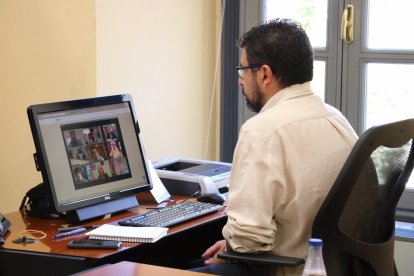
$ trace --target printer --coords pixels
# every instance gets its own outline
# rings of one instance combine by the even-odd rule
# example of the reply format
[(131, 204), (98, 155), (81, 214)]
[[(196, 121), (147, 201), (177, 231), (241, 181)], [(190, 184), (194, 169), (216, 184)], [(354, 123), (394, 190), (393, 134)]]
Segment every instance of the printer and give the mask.
[(226, 194), (228, 191), (228, 186), (232, 164), (228, 163), (179, 157), (170, 157), (152, 162), (155, 170), (161, 181), (169, 193), (175, 195), (191, 196), (198, 192), (202, 194), (209, 193), (219, 193)]

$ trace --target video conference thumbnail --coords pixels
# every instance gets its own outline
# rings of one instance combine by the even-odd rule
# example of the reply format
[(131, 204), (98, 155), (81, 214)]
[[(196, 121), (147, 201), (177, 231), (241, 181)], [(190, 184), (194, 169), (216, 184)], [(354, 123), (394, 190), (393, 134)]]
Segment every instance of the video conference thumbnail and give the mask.
[(92, 186), (99, 185), (126, 178), (130, 178), (131, 174), (118, 119), (105, 120), (82, 123), (62, 125), (61, 130), (65, 142), (66, 150), (71, 169), (75, 190)]

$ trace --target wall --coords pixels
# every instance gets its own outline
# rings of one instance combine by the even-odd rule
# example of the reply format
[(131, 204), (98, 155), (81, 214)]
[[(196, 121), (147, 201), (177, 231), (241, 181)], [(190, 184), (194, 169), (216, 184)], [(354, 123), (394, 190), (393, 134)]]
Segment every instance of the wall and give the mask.
[(41, 182), (41, 176), (35, 169), (32, 155), (35, 151), (26, 112), (27, 107), (32, 104), (76, 98), (94, 96), (96, 92), (95, 23), (95, 1), (89, 0), (58, 1), (50, 0), (25, 1), (19, 0), (13, 1), (0, 0), (0, 91), (2, 98), (0, 105), (0, 124), (1, 128), (0, 145), (0, 150), (2, 154), (0, 170), (0, 211), (5, 213), (17, 210), (26, 191)]
[(205, 155), (211, 98), (213, 85), (216, 51), (216, 36), (219, 13), (216, 9), (216, 1), (175, 0), (171, 1), (101, 0), (96, 3), (97, 15), (97, 95), (104, 95), (127, 92), (133, 95), (144, 144), (148, 157), (153, 160), (169, 156), (180, 156), (215, 159), (215, 120), (213, 120), (207, 155)]
[(128, 92), (133, 95), (147, 155), (152, 160), (167, 156), (177, 155), (190, 157), (215, 159), (218, 150), (215, 141), (217, 137), (215, 121), (218, 115), (214, 113), (209, 149), (205, 156), (205, 147), (208, 125), (216, 52), (217, 11), (220, 1), (188, 0), (156, 0), (152, 1), (136, 0), (80, 0), (64, 1), (46, 0), (28, 1), (18, 0), (12, 1), (0, 0), (0, 89), (3, 100), (0, 104), (0, 125), (2, 129), (0, 148), (3, 157), (0, 168), (0, 212), (6, 213), (17, 210), (26, 191), (42, 181), (40, 173), (36, 172), (32, 156), (35, 151), (25, 109), (31, 104)]
[(413, 265), (412, 257), (414, 254), (414, 241), (401, 241), (397, 240), (395, 243), (395, 250), (394, 254), (395, 258), (395, 262), (400, 276), (408, 276), (413, 275), (414, 263)]

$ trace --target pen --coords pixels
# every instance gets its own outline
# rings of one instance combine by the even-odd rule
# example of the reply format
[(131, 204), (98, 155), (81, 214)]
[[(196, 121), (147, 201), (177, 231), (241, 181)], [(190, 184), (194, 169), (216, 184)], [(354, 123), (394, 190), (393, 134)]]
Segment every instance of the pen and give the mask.
[(90, 229), (94, 229), (100, 226), (101, 225), (93, 225), (89, 226), (78, 226), (66, 227), (62, 227), (58, 228), (58, 232), (67, 232), (81, 228)]
[(81, 227), (81, 228), (74, 229), (74, 230), (61, 233), (57, 234), (58, 235), (53, 236), (53, 239), (56, 239), (72, 235), (86, 231), (86, 228), (85, 227)]

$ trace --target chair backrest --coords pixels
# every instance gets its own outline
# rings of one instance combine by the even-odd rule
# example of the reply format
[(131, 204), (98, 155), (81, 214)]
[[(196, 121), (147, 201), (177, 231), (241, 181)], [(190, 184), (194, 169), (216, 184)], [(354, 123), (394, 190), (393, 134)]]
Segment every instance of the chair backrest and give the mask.
[(394, 238), (396, 206), (410, 177), (414, 164), (413, 140), (414, 136), (414, 119), (411, 119), (373, 127), (362, 134), (356, 143), (320, 209), (314, 221), (312, 232), (312, 236), (323, 239), (323, 254), (328, 275), (388, 275), (398, 275), (394, 261)]

